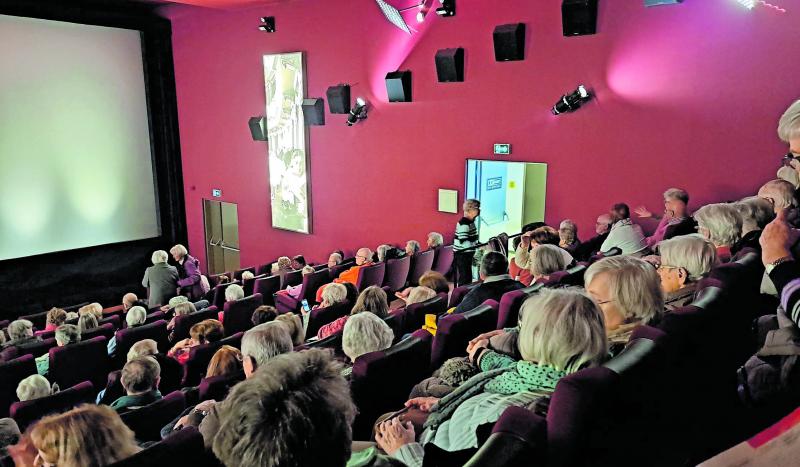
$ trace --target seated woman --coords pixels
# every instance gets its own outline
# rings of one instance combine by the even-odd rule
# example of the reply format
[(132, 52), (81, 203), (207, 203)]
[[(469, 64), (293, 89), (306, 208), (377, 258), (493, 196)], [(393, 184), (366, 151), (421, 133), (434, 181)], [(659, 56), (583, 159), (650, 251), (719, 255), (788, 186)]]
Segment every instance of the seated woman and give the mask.
[(239, 349), (229, 345), (223, 345), (213, 355), (208, 365), (205, 378), (209, 378), (217, 376), (226, 376), (235, 375), (243, 371), (242, 362), (242, 355)]
[(46, 319), (46, 325), (44, 330), (36, 333), (37, 335), (43, 332), (55, 331), (58, 327), (66, 322), (67, 318), (67, 314), (65, 310), (58, 308), (54, 307), (47, 312)]
[[(561, 378), (580, 369), (599, 365), (607, 357), (607, 345), (601, 309), (589, 297), (574, 289), (546, 289), (527, 300), (522, 306), (519, 344), (522, 360), (518, 361), (489, 349), (489, 340), (482, 340), (470, 350), (470, 359), (478, 365), (481, 372), (441, 399), (431, 397), (411, 399), (405, 405), (428, 415), (418, 442), (398, 443), (396, 438), (398, 421), (385, 422), (378, 426), (376, 441), (387, 453), (413, 467), (422, 465), (423, 445), (431, 443), (447, 451), (456, 451), (478, 447), (477, 427), (497, 421), (505, 409), (511, 406), (530, 407), (552, 393)], [(414, 427), (408, 422), (402, 429), (403, 438), (413, 440)]]
[(408, 256), (412, 256), (416, 253), (420, 251), (421, 247), (419, 242), (415, 240), (410, 240), (406, 242), (405, 251), (405, 255)]
[(299, 315), (292, 313), (284, 313), (276, 317), (275, 321), (283, 323), (288, 330), (294, 346), (297, 346), (303, 344), (305, 340), (305, 329), (302, 320)]
[[(442, 293), (449, 294), (449, 284), (445, 276), (438, 272), (434, 271), (427, 271), (419, 278), (419, 286), (426, 287), (435, 291), (436, 294)], [(406, 300), (413, 289), (413, 287), (408, 287), (402, 291), (396, 292), (395, 296), (403, 300)]]
[(659, 244), (660, 262), (657, 269), (661, 283), (661, 287), (665, 295), (665, 310), (670, 311), (688, 304), (693, 300), (697, 281), (709, 273), (712, 268), (716, 263), (716, 250), (713, 244), (697, 234), (676, 237), (663, 241)]
[(565, 260), (560, 248), (553, 245), (541, 245), (530, 252), (529, 259), (531, 282), (524, 285), (528, 286), (532, 283), (543, 283), (548, 281), (551, 274), (555, 272), (562, 271), (566, 268)]
[(437, 293), (432, 289), (428, 287), (423, 286), (413, 287), (406, 301), (406, 306), (414, 304), (423, 302), (437, 296)]
[(320, 328), (317, 335), (317, 339), (322, 339), (342, 331), (349, 317), (357, 314), (361, 312), (370, 312), (382, 319), (388, 317), (388, 310), (387, 295), (380, 287), (374, 286), (370, 286), (360, 293), (350, 314), (342, 317)]
[[(62, 347), (68, 345), (78, 343), (81, 341), (81, 335), (77, 325), (63, 324), (56, 329), (55, 336), (55, 340), (58, 347)], [(35, 361), (37, 368), (37, 373), (44, 376), (49, 372), (49, 354), (45, 353), (43, 356), (36, 357)]]
[[(321, 300), (319, 304), (312, 307), (312, 309), (324, 308), (348, 301), (348, 284), (339, 284), (331, 283), (323, 290), (320, 296)], [(306, 312), (302, 310), (304, 316), (308, 316)], [(359, 294), (356, 293), (356, 299)]]
[[(550, 245), (559, 246), (560, 238), (558, 231), (546, 225), (524, 233), (520, 238), (520, 244), (515, 248), (514, 261), (516, 266), (525, 270), (530, 270), (529, 262), (530, 252), (542, 245)], [(562, 255), (567, 266), (571, 265), (574, 261), (572, 255), (565, 249), (559, 248), (560, 255)], [(510, 274), (514, 277), (520, 277), (520, 280), (527, 280), (519, 270), (515, 270), (509, 269)]]
[(224, 329), (222, 323), (216, 320), (208, 319), (196, 324), (190, 328), (190, 338), (183, 339), (174, 345), (170, 350), (167, 355), (172, 358), (183, 364), (188, 360), (191, 349), (196, 346), (221, 340), (224, 336)]
[[(232, 284), (225, 289), (225, 302), (234, 302), (244, 298), (244, 289), (238, 284)], [(219, 310), (218, 317), (219, 321), (224, 323), (224, 310)]]
[(282, 275), (293, 270), (292, 265), (292, 261), (289, 257), (285, 256), (280, 256), (276, 262), (272, 264), (271, 273), (273, 275)]
[(59, 388), (55, 382), (52, 386), (44, 376), (37, 374), (26, 377), (17, 385), (16, 394), (20, 402), (49, 396), (58, 392)]
[(91, 313), (80, 315), (77, 326), (82, 334), (87, 331), (97, 328), (99, 326), (97, 318)]
[(709, 240), (715, 245), (719, 262), (724, 263), (729, 262), (732, 256), (731, 249), (741, 238), (743, 221), (741, 216), (733, 204), (725, 203), (716, 203), (703, 206), (699, 210), (695, 212), (694, 217), (698, 225), (698, 232), (704, 237)]
[(332, 268), (337, 265), (340, 264), (343, 260), (343, 255), (338, 252), (334, 252), (329, 255), (329, 257), (327, 263), (328, 268)]
[(342, 348), (350, 363), (342, 371), (342, 375), (349, 378), (352, 371), (352, 366), (358, 357), (365, 354), (387, 349), (391, 346), (394, 339), (394, 334), (392, 330), (384, 320), (371, 313), (361, 313), (349, 318), (344, 326), (342, 341)]
[(30, 320), (18, 319), (11, 322), (6, 330), (8, 333), (9, 340), (0, 347), (4, 349), (8, 347), (21, 345), (41, 341), (41, 338), (34, 336), (33, 324)]
[[(286, 289), (276, 292), (279, 294), (284, 294), (296, 299), (300, 299), (300, 293), (303, 287), (302, 281), (301, 283), (293, 286), (289, 285)], [(309, 274), (313, 274), (315, 271), (312, 266), (304, 266), (301, 271), (302, 276), (305, 276)]]
[(167, 326), (167, 330), (170, 331), (169, 338), (170, 342), (174, 341), (173, 331), (175, 326), (176, 318), (180, 316), (184, 316), (188, 315), (197, 311), (193, 303), (189, 302), (185, 302), (179, 304), (173, 308), (174, 314), (173, 318), (168, 322)]
[[(137, 305), (130, 308), (125, 317), (126, 323), (129, 328), (136, 327), (144, 324), (147, 317), (147, 312), (145, 308)], [(109, 356), (113, 356), (116, 351), (116, 335), (111, 337), (107, 344), (107, 352)]]
[(291, 262), (291, 266), (293, 270), (301, 270), (308, 265), (303, 255), (297, 255), (292, 258)]
[(398, 248), (391, 245), (385, 244), (377, 246), (374, 256), (373, 260), (376, 262), (383, 262), (390, 259), (396, 259), (404, 256), (406, 254)]
[(268, 322), (273, 321), (278, 315), (276, 308), (272, 306), (266, 305), (261, 305), (255, 309), (251, 317), (251, 321), (254, 327), (260, 324)]
[(558, 232), (560, 239), (559, 246), (569, 251), (572, 251), (580, 245), (581, 243), (577, 235), (577, 224), (573, 221), (569, 219), (565, 219), (560, 223)]
[(771, 203), (765, 199), (756, 196), (752, 196), (741, 199), (733, 205), (742, 217), (742, 234), (741, 238), (731, 249), (731, 253), (735, 254), (744, 248), (752, 248), (760, 251), (761, 247), (759, 241), (763, 228), (775, 218), (775, 215)]

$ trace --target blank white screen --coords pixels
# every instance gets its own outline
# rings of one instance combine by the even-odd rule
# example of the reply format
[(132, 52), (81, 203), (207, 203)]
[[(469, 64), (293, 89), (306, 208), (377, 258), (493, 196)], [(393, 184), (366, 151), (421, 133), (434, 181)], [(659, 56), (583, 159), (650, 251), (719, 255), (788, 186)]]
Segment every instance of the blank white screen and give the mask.
[(113, 243), (160, 236), (152, 163), (140, 31), (0, 15), (0, 260)]

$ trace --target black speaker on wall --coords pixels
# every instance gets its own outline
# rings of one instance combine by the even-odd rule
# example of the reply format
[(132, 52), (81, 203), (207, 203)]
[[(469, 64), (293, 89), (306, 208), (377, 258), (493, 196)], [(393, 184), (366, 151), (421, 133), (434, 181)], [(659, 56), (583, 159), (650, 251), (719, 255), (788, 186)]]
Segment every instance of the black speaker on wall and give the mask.
[(525, 23), (516, 23), (512, 24), (500, 25), (495, 28), (493, 33), (494, 49), (496, 61), (518, 61), (524, 59)]
[(412, 102), (411, 87), (411, 71), (395, 71), (387, 74), (385, 78), (388, 98), (390, 102)]
[(438, 82), (464, 82), (464, 48), (451, 48), (447, 49), (438, 50), (435, 56), (435, 60)]
[(598, 4), (598, 0), (563, 0), (562, 7), (562, 19), (563, 35), (568, 36), (587, 35), (596, 34)]
[(348, 114), (350, 111), (350, 86), (345, 84), (341, 84), (339, 85), (329, 87), (326, 92), (329, 108), (331, 114)]
[(258, 116), (256, 117), (251, 117), (249, 120), (249, 126), (252, 138), (255, 141), (267, 141), (266, 121), (265, 117)]
[(305, 125), (309, 126), (312, 125), (325, 125), (324, 102), (322, 98), (311, 98), (303, 100), (302, 107)]

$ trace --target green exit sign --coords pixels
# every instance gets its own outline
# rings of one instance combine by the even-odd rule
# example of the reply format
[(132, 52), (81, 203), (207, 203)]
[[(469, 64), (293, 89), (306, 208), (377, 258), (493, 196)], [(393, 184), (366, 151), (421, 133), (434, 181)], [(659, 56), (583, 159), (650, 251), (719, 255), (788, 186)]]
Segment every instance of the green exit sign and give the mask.
[(510, 144), (504, 143), (495, 143), (494, 146), (494, 154), (497, 155), (509, 155), (511, 152), (511, 148)]

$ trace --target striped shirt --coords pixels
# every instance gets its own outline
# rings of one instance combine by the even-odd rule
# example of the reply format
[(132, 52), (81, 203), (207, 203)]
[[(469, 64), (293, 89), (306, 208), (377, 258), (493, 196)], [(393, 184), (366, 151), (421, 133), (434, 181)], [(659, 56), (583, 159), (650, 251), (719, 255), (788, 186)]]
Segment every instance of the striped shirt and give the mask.
[(788, 261), (774, 267), (768, 274), (780, 295), (780, 302), (781, 306), (789, 317), (796, 325), (800, 325), (800, 293), (800, 265), (795, 261)]
[(463, 216), (458, 222), (456, 226), (455, 235), (453, 245), (454, 252), (459, 252), (474, 246), (478, 243), (478, 231), (474, 221)]

